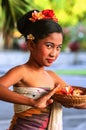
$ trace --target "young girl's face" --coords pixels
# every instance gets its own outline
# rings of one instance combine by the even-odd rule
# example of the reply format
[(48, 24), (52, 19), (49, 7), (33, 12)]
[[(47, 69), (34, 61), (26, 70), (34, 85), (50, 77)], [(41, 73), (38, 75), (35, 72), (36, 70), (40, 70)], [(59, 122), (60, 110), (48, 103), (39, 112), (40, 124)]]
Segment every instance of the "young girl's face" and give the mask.
[(62, 45), (63, 37), (61, 33), (51, 33), (49, 36), (43, 39), (39, 40), (36, 44), (34, 42), (33, 48), (31, 52), (31, 56), (32, 58), (38, 65), (43, 66), (49, 66), (56, 60), (59, 55)]

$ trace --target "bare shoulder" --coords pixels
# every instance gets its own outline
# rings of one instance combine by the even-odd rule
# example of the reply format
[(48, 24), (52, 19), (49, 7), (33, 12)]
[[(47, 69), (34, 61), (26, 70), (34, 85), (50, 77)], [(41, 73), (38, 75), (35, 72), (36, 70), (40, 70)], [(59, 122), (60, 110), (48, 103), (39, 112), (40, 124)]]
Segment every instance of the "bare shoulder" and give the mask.
[(14, 67), (11, 69), (6, 73), (2, 76), (0, 78), (0, 84), (1, 84), (8, 87), (8, 86), (12, 86), (11, 85), (16, 83), (23, 79), (24, 70), (24, 66), (23, 65), (19, 65), (19, 66)]
[(58, 83), (63, 86), (67, 85), (67, 83), (58, 75), (53, 71), (49, 70), (47, 71), (49, 75), (50, 73), (50, 75), (54, 80), (55, 83)]
[(23, 65), (19, 65), (17, 66), (16, 66), (10, 69), (6, 74), (17, 74), (15, 75), (19, 74), (22, 74), (24, 70), (24, 66)]
[(52, 76), (57, 76), (55, 72), (51, 70), (47, 70), (48, 73)]
[(61, 78), (54, 72), (55, 71), (47, 70), (48, 74), (49, 74), (55, 79)]

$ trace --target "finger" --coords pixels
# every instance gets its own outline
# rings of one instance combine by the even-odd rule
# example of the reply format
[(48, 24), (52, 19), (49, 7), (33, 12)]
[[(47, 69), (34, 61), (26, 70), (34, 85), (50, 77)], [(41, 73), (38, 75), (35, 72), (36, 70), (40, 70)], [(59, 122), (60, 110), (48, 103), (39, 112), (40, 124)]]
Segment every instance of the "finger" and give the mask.
[(52, 95), (57, 91), (59, 86), (61, 85), (57, 84), (56, 84), (54, 88), (50, 91), (51, 96)]
[(48, 99), (49, 98), (54, 95), (57, 90), (59, 86), (59, 84), (56, 85), (58, 86), (54, 86), (56, 87), (52, 89), (47, 95)]
[(49, 105), (53, 103), (53, 99), (49, 99), (47, 102), (47, 105)]
[(57, 86), (60, 86), (60, 84), (56, 83), (55, 85), (55, 89)]

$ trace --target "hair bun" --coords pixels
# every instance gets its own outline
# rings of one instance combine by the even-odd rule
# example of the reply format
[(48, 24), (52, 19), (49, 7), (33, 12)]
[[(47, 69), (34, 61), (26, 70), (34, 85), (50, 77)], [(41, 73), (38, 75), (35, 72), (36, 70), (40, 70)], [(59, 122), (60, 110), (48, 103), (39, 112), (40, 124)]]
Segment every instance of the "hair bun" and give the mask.
[(17, 22), (17, 28), (21, 34), (24, 34), (22, 35), (27, 36), (30, 30), (31, 26), (33, 22), (28, 19), (31, 17), (32, 17), (32, 12), (35, 10), (33, 10), (28, 12), (20, 18)]

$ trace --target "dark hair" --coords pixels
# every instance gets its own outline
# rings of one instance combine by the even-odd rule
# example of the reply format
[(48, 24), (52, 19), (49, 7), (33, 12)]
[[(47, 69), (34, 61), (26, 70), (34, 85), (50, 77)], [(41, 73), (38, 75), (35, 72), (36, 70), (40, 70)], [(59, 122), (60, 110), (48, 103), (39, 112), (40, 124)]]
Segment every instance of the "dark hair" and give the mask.
[[(26, 39), (28, 34), (32, 34), (35, 38), (34, 42), (36, 42), (40, 39), (42, 39), (49, 35), (50, 33), (59, 32), (57, 33), (62, 33), (63, 36), (63, 32), (61, 26), (56, 22), (50, 19), (45, 19), (37, 20), (34, 22), (33, 22), (28, 19), (32, 17), (32, 12), (35, 10), (31, 10), (33, 11), (30, 11), (27, 13), (22, 17), (18, 20), (17, 27), (21, 34), (23, 34)], [(40, 12), (38, 10), (35, 11)]]

